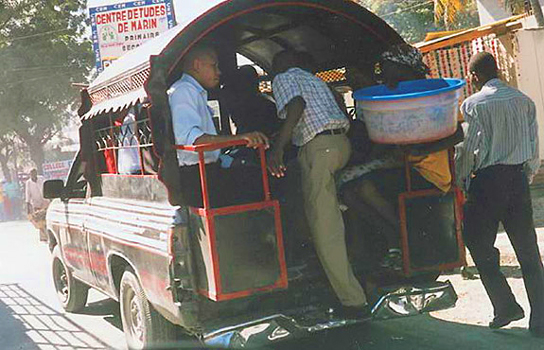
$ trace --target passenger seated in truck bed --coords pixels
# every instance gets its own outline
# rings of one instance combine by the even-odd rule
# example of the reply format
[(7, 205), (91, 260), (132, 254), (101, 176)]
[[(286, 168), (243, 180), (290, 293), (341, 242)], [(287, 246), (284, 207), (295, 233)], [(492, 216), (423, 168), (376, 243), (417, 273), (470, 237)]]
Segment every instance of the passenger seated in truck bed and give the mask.
[(249, 132), (258, 131), (271, 138), (278, 132), (280, 126), (280, 122), (277, 116), (276, 106), (272, 98), (261, 93), (259, 89), (259, 76), (255, 68), (250, 65), (240, 66), (222, 90), (222, 96), (231, 117), (236, 127), (236, 133), (241, 134)]
[[(168, 92), (176, 145), (197, 145), (242, 140), (248, 141), (247, 147), (256, 147), (260, 144), (268, 145), (268, 138), (260, 132), (252, 132), (236, 135), (218, 135), (213, 122), (211, 109), (207, 104), (207, 89), (212, 89), (217, 87), (220, 81), (220, 72), (218, 66), (218, 57), (212, 46), (198, 45), (185, 55), (183, 62), (183, 76), (172, 85)], [(238, 167), (223, 169), (218, 161), (220, 150), (204, 152), (208, 184), (210, 203), (212, 207), (217, 207), (259, 201), (264, 197), (259, 169)], [(180, 170), (182, 194), (187, 205), (197, 207), (203, 207), (203, 201), (201, 187), (198, 154), (190, 151), (179, 150), (177, 154)]]
[[(339, 178), (344, 203), (362, 217), (374, 218), (373, 223), (379, 224), (379, 228), (386, 237), (388, 250), (381, 264), (385, 268), (401, 269), (400, 230), (399, 219), (397, 211), (398, 195), (406, 191), (405, 170), (402, 160), (404, 155), (401, 149), (395, 150), (395, 147), (387, 147), (387, 151), (383, 154), (369, 158), (365, 163), (349, 167), (343, 170)], [(394, 47), (382, 54), (380, 62), (382, 82), (391, 88), (395, 88), (400, 81), (424, 79), (429, 70), (422, 61), (421, 54), (414, 48), (408, 45)], [(407, 156), (411, 167), (411, 182), (413, 190), (419, 190), (437, 188), (444, 192), (449, 191), (451, 184), (451, 176), (447, 149), (424, 156)], [(357, 115), (361, 120), (365, 116)]]

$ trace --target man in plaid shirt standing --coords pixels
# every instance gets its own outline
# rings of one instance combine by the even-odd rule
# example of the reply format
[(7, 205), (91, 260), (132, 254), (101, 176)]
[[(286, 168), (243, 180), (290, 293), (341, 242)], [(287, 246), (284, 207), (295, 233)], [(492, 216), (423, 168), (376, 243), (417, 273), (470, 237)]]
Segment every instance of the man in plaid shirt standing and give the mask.
[(354, 274), (348, 260), (345, 239), (344, 225), (337, 197), (334, 174), (347, 164), (351, 151), (349, 140), (345, 135), (349, 127), (349, 120), (340, 108), (327, 84), (312, 74), (299, 68), (297, 56), (292, 52), (285, 51), (276, 55), (273, 62), (273, 69), (275, 76), (272, 87), (277, 106), (279, 117), (285, 120), (275, 144), (270, 153), (269, 162), (269, 170), (274, 176), (283, 177), (287, 169), (283, 161), (284, 148), (291, 141), (300, 148), (298, 158), (301, 166), (303, 191), (306, 213), (315, 247), (322, 265), (332, 286), (342, 305), (341, 316), (349, 318), (369, 318), (370, 309), (363, 289)]

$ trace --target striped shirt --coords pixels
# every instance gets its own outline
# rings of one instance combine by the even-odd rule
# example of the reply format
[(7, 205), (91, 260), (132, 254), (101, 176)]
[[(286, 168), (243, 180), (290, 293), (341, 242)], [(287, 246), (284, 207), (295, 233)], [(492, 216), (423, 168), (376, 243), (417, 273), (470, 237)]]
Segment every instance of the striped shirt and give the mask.
[(272, 87), (277, 107), (279, 118), (286, 119), (287, 115), (286, 106), (294, 97), (301, 97), (305, 100), (306, 105), (301, 118), (293, 130), (292, 142), (297, 146), (301, 146), (312, 140), (317, 134), (325, 130), (342, 128), (347, 131), (349, 127), (349, 121), (338, 105), (331, 91), (325, 82), (310, 73), (298, 68), (290, 68), (286, 72), (279, 74), (274, 78)]
[(468, 191), (470, 183), (470, 175), (481, 169), (494, 165), (509, 165), (524, 164), (529, 177), (537, 173), (540, 166), (538, 139), (538, 130), (535, 105), (530, 98), (518, 90), (507, 85), (499, 79), (492, 79), (485, 84), (480, 91), (466, 99), (461, 106), (461, 111), (468, 125), (464, 143), (458, 150), (456, 157), (456, 169), (458, 185)]

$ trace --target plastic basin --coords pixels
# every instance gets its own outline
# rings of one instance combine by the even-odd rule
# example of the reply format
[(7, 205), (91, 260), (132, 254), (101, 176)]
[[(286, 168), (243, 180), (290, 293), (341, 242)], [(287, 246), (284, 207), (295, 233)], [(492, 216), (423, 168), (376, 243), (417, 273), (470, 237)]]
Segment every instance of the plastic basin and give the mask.
[(354, 97), (361, 106), (365, 123), (371, 140), (376, 143), (393, 144), (407, 144), (431, 142), (450, 136), (456, 131), (460, 90), (465, 85), (465, 81), (460, 79), (426, 79), (401, 82), (396, 89), (391, 90), (383, 85), (374, 86), (358, 90), (354, 93)]

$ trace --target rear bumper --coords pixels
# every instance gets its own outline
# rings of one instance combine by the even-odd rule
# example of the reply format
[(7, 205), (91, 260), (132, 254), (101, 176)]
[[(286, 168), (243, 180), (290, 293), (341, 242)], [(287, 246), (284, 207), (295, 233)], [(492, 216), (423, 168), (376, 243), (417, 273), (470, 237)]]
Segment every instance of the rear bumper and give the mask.
[[(331, 309), (315, 307), (308, 307), (303, 309), (289, 312), (275, 314), (243, 323), (235, 324), (207, 332), (203, 336), (203, 341), (208, 345), (232, 348), (253, 347), (261, 346), (275, 342), (302, 337), (324, 330), (338, 328), (359, 323), (363, 321), (340, 319), (334, 317)], [(395, 288), (379, 299), (372, 310), (373, 320), (388, 319), (418, 315), (424, 313), (446, 309), (453, 307), (458, 299), (453, 287), (450, 282), (445, 282), (436, 282), (415, 286), (402, 286)]]

